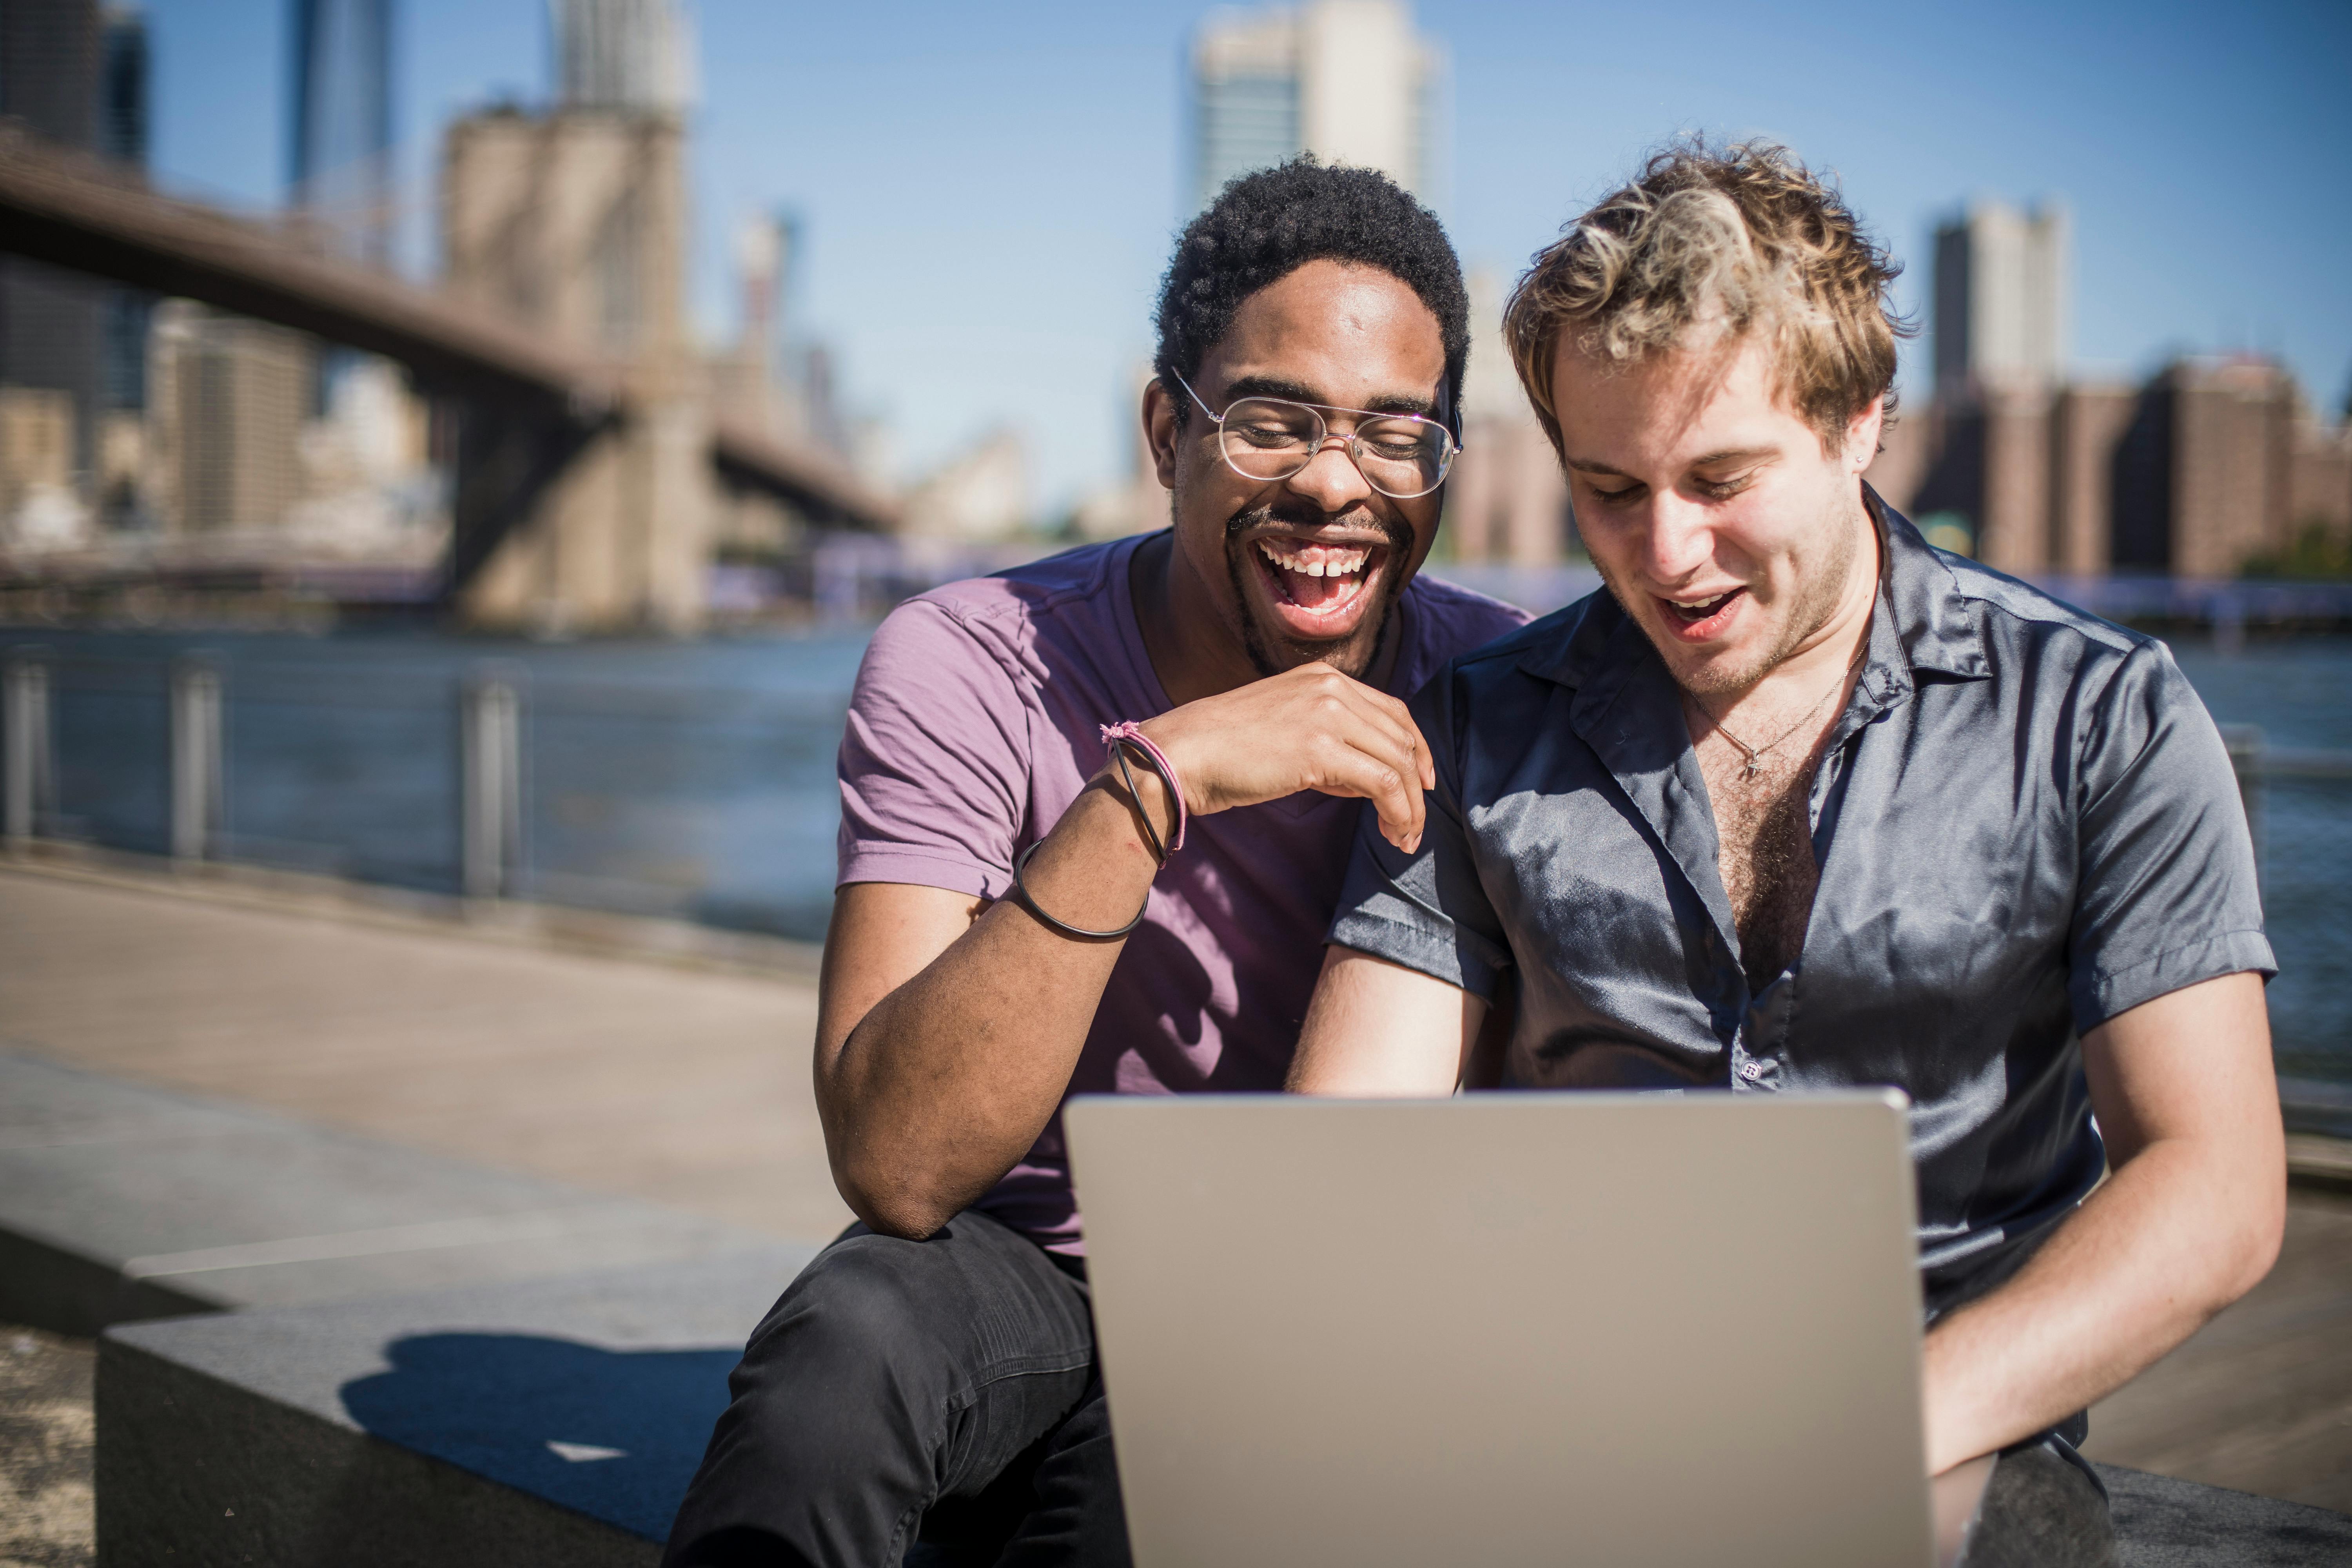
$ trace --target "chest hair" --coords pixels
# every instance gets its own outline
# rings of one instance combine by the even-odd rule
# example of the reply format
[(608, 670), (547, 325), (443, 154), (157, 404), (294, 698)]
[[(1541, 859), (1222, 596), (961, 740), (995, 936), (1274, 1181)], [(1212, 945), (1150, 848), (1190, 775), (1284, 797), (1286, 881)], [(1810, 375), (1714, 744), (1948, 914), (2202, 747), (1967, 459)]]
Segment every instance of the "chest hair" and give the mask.
[(1755, 776), (1745, 777), (1745, 756), (1717, 734), (1709, 734), (1697, 743), (1696, 752), (1718, 830), (1718, 871), (1730, 902), (1751, 992), (1758, 991), (1796, 961), (1802, 945), (1820, 878), (1809, 821), (1808, 798), (1817, 763), (1814, 746), (1794, 751), (1792, 755), (1760, 757)]

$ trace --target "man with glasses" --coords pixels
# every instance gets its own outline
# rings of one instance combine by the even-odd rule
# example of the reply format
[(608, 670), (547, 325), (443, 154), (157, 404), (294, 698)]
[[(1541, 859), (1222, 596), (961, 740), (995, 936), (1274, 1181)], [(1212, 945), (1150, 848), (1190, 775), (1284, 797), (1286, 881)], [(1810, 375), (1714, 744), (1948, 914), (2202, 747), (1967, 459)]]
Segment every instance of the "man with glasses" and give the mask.
[(1469, 335), (1457, 259), (1434, 217), (1380, 174), (1301, 162), (1237, 180), (1185, 230), (1161, 288), (1155, 380), (1143, 396), (1142, 429), (1171, 499), (1172, 527), (922, 595), (884, 622), (861, 668), (841, 753), (842, 851), (816, 1044), (816, 1090), (838, 1188), (862, 1220), (810, 1266), (753, 1333), (711, 1445), (674, 1531), (668, 1563), (897, 1563), (913, 1541), (968, 1561), (1123, 1563), (1128, 1554), (1089, 1323), (1082, 1239), (1056, 1121), (1068, 1093), (1279, 1089), (1306, 1011), (1360, 810), (1401, 850), (1418, 845), (1431, 759), (1402, 701), (1451, 657), (1517, 627), (1525, 617), (1497, 603), (1415, 575), (1436, 533)]

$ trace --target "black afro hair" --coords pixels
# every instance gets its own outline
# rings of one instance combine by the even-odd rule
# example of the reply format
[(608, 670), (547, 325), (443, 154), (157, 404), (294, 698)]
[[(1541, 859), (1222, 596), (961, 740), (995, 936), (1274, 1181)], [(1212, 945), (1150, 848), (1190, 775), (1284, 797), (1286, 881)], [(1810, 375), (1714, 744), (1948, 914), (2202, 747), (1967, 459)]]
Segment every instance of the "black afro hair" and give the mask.
[[(1438, 321), (1445, 355), (1448, 406), (1457, 412), (1469, 342), (1467, 297), (1457, 257), (1435, 216), (1387, 177), (1374, 170), (1323, 165), (1307, 155), (1234, 179), (1184, 229), (1163, 279), (1155, 318), (1158, 338), (1154, 371), (1174, 394), (1173, 376), (1194, 377), (1203, 358), (1225, 334), (1244, 300), (1308, 262), (1326, 258), (1381, 268), (1410, 287)], [(1180, 416), (1190, 415), (1191, 399), (1175, 398)]]

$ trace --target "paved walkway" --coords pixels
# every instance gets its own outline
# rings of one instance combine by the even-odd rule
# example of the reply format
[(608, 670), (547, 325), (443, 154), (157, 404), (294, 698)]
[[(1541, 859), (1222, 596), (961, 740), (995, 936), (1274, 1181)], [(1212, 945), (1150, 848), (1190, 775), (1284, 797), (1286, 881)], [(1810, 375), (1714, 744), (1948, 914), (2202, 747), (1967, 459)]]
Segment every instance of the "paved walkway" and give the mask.
[(67, 872), (0, 868), (0, 1041), (89, 1070), (262, 1106), (316, 1121), (710, 1215), (789, 1239), (826, 1239), (851, 1218), (832, 1187), (809, 1083), (815, 988), (800, 979), (720, 973), (471, 939), (461, 926), (353, 922), (162, 893)]
[[(826, 1237), (848, 1218), (831, 1187), (807, 1079), (815, 994), (803, 979), (718, 973), (478, 940), (459, 927), (366, 923), (215, 901), (73, 871), (0, 868), (0, 1041), (97, 1071), (257, 1104), (326, 1123), (680, 1207), (797, 1240)], [(2352, 1511), (2352, 1198), (2297, 1189), (2284, 1258), (2269, 1280), (2159, 1367), (2095, 1412), (2092, 1453), (2110, 1462)]]

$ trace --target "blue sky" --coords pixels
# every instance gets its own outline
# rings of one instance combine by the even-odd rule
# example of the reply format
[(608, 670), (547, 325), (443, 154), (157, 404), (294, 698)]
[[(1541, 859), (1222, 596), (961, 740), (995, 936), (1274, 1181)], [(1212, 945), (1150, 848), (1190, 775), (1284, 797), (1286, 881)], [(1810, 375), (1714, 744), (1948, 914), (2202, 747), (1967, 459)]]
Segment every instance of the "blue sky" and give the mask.
[[(1682, 130), (1775, 136), (1838, 175), (1863, 218), (1913, 266), (1904, 302), (1919, 308), (1933, 223), (1972, 195), (2063, 197), (2076, 218), (2075, 362), (2087, 372), (2138, 374), (2177, 352), (2256, 348), (2284, 356), (2318, 403), (2340, 408), (2352, 379), (2352, 6), (2318, 4), (1831, 6), (1690, 1), (1674, 8), (1419, 0), (1417, 21), (1449, 56), (1452, 107), (1438, 205), (1467, 264), (1509, 272), (1654, 143)], [(747, 212), (790, 206), (804, 223), (800, 325), (833, 344), (853, 405), (888, 419), (902, 464), (917, 468), (1002, 424), (1024, 429), (1038, 457), (1041, 509), (1058, 508), (1126, 464), (1130, 381), (1148, 353), (1150, 298), (1188, 189), (1185, 45), (1206, 5), (698, 0), (701, 100), (695, 118), (696, 313), (714, 337), (730, 326), (729, 237)], [(249, 205), (274, 205), (285, 180), (286, 0), (150, 0), (156, 63), (155, 163), (168, 184)], [(544, 0), (401, 0), (396, 89), (411, 265), (429, 266), (433, 169), (445, 121), (497, 95), (541, 99), (548, 79)]]

